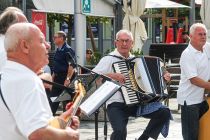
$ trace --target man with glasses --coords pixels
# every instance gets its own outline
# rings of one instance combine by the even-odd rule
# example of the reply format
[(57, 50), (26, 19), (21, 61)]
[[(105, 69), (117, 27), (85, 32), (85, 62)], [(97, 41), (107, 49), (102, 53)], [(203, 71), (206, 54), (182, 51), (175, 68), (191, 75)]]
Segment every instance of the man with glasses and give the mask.
[[(65, 32), (61, 31), (59, 31), (54, 34), (54, 42), (57, 48), (57, 49), (54, 56), (53, 67), (53, 75), (52, 73), (53, 81), (56, 83), (61, 84), (67, 86), (70, 82), (71, 79), (74, 72), (73, 67), (69, 65), (69, 61), (71, 60), (66, 59), (71, 57), (73, 57), (70, 59), (75, 59), (75, 53), (73, 49), (68, 45), (66, 41), (67, 37)], [(52, 88), (51, 97), (57, 97), (62, 93), (63, 89), (53, 86)], [(55, 115), (59, 105), (59, 102), (53, 102), (51, 106), (52, 111), (54, 115)], [(69, 57), (69, 53), (71, 56)]]
[[(170, 110), (164, 106), (159, 102), (150, 103), (146, 105), (126, 106), (120, 91), (117, 91), (107, 102), (107, 111), (110, 123), (113, 129), (113, 133), (111, 135), (111, 140), (126, 140), (127, 132), (127, 125), (129, 116), (139, 117), (142, 116), (146, 118), (150, 118), (151, 119), (148, 125), (141, 136), (137, 140), (147, 140), (150, 138), (157, 139), (160, 133), (165, 137), (167, 136), (168, 132), (169, 121), (171, 116), (170, 114)], [(116, 49), (108, 55), (102, 58), (93, 71), (106, 75), (124, 85), (126, 79), (124, 75), (119, 73), (114, 73), (112, 66), (113, 63), (121, 60), (120, 58), (124, 59), (128, 59), (134, 57), (130, 52), (132, 48), (133, 44), (133, 37), (131, 32), (127, 30), (120, 30), (116, 35), (115, 46), (116, 44)], [(168, 72), (164, 74), (164, 78), (168, 81), (170, 80), (170, 75)]]

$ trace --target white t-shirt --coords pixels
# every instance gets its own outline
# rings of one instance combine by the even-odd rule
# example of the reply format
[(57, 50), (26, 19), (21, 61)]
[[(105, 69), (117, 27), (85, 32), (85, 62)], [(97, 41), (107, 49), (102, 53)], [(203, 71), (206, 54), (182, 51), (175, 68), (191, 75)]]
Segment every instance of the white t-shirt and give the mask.
[(191, 46), (191, 44), (188, 45), (188, 46), (183, 52), (181, 56), (180, 62), (181, 70), (181, 78), (178, 91), (177, 94), (177, 99), (179, 104), (183, 105), (185, 100), (186, 102), (186, 104), (189, 105), (201, 103), (204, 99), (204, 88), (201, 88), (195, 85), (191, 84), (190, 79), (194, 77), (198, 77), (206, 81), (208, 81), (210, 74), (210, 66), (209, 64), (210, 58), (207, 51), (209, 49), (210, 45), (208, 44), (204, 45), (203, 52), (197, 50)]
[[(94, 71), (101, 74), (105, 74), (103, 75), (110, 73), (114, 73), (112, 66), (113, 63), (118, 61), (122, 61), (120, 59), (115, 57), (110, 56), (107, 56), (103, 57), (93, 70)], [(119, 91), (117, 92), (106, 102), (107, 104), (107, 105), (112, 103), (113, 102), (121, 102), (123, 103), (124, 101), (122, 96), (120, 92)], [(115, 48), (115, 51), (111, 52), (110, 55), (114, 55), (119, 56), (123, 58), (124, 58)], [(130, 54), (129, 58), (134, 57), (134, 56)]]
[(53, 117), (47, 98), (43, 84), (41, 80), (35, 73), (25, 66), (21, 64), (11, 61), (6, 61), (6, 64), (2, 71), (1, 82), (1, 88), (4, 99), (10, 110), (10, 113), (4, 104), (0, 97), (0, 131), (0, 140), (27, 140), (29, 135), (36, 130), (43, 127), (47, 126), (49, 119)]
[(0, 72), (1, 72), (3, 67), (5, 64), (7, 59), (5, 47), (4, 49), (4, 40), (5, 36), (1, 34), (0, 35)]

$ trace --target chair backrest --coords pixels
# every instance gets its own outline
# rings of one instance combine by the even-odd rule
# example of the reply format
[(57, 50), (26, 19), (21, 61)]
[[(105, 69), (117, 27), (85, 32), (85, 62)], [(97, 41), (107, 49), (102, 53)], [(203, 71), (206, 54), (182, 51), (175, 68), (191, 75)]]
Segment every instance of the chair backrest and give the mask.
[(159, 57), (166, 62), (170, 59), (173, 60), (171, 59), (175, 59), (180, 58), (181, 54), (183, 51), (187, 46), (189, 45), (185, 43), (179, 44), (165, 44), (161, 43), (163, 44), (151, 44), (149, 51), (149, 55), (151, 56), (155, 56)]
[(180, 66), (179, 63), (180, 58), (173, 58), (175, 59), (171, 59), (167, 64), (166, 62), (166, 67), (167, 71), (171, 74), (171, 79), (168, 89), (168, 93), (170, 97), (175, 97), (176, 94), (178, 89), (180, 80), (181, 72)]

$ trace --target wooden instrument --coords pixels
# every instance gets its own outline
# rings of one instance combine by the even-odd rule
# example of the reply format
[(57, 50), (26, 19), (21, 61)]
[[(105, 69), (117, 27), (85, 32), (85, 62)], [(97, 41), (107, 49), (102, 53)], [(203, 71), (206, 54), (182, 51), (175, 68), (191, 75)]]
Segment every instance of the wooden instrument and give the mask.
[[(210, 136), (209, 129), (210, 131), (210, 125), (209, 127), (210, 119), (210, 110), (209, 110), (200, 118), (199, 125), (199, 136), (198, 140), (209, 140)], [(210, 107), (210, 97), (207, 97), (207, 101)]]
[(52, 127), (64, 129), (66, 127), (71, 125), (72, 121), (72, 117), (76, 115), (74, 114), (76, 114), (78, 110), (82, 100), (86, 93), (84, 86), (83, 86), (81, 81), (80, 80), (76, 80), (74, 83), (75, 87), (75, 93), (76, 93), (73, 99), (73, 102), (71, 102), (72, 106), (71, 104), (71, 108), (73, 108), (73, 111), (71, 115), (63, 120), (58, 117), (54, 117), (53, 119), (49, 121), (49, 125), (54, 126)]

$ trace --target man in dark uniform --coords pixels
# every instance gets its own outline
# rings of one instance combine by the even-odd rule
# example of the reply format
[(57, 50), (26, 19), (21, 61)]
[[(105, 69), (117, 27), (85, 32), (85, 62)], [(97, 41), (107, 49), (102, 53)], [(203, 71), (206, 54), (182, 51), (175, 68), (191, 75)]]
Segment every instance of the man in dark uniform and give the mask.
[[(75, 58), (75, 53), (73, 49), (67, 44), (66, 39), (66, 33), (62, 31), (59, 31), (55, 33), (54, 38), (54, 42), (57, 48), (57, 49), (54, 56), (53, 69), (53, 75), (52, 73), (53, 81), (56, 83), (61, 84), (67, 86), (70, 82), (71, 79), (74, 72), (73, 66), (69, 65), (69, 59), (66, 58), (76, 59)], [(63, 89), (53, 86), (52, 88), (51, 97), (56, 97), (60, 95), (62, 93)], [(54, 102), (53, 104), (52, 102), (51, 108), (54, 115), (55, 115), (59, 105), (59, 102)], [(71, 55), (70, 57), (68, 56)]]

